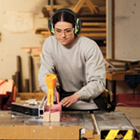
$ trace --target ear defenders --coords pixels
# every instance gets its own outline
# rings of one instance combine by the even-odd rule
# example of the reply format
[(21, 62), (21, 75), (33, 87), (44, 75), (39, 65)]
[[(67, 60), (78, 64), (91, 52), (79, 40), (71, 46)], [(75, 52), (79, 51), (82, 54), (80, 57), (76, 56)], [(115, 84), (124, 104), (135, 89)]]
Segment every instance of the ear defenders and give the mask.
[(75, 36), (76, 35), (80, 32), (81, 26), (81, 22), (79, 18), (77, 18), (75, 13), (71, 10), (66, 8), (62, 8), (62, 9), (57, 10), (52, 17), (51, 21), (49, 22), (49, 26), (50, 32), (54, 35), (55, 34), (53, 20), (54, 16), (58, 13), (63, 11), (68, 13), (72, 15), (74, 18), (74, 23), (75, 21), (74, 26), (75, 24), (74, 31)]

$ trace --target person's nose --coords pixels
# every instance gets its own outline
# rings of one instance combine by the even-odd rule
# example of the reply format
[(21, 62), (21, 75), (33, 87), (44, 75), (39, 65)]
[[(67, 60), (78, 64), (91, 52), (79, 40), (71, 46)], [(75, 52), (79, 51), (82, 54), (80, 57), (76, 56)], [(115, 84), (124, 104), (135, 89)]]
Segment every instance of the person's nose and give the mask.
[(62, 37), (65, 37), (66, 36), (64, 30), (62, 33)]

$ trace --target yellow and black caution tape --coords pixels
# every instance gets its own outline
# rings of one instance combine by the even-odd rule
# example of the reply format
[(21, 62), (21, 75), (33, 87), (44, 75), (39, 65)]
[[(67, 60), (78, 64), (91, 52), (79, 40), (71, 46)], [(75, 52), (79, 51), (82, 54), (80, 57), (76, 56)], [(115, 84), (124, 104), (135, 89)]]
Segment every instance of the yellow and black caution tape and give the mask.
[(101, 139), (108, 140), (121, 140), (119, 139), (124, 140), (132, 140), (134, 137), (134, 131), (132, 130), (102, 130), (101, 133)]

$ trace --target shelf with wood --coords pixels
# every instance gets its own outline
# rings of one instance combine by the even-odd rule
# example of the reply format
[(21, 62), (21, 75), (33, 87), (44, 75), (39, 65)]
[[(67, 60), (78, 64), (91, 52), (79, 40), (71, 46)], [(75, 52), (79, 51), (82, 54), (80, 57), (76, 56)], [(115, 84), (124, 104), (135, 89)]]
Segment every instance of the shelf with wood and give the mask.
[[(96, 1), (90, 0), (71, 0), (71, 2), (66, 1), (62, 0), (63, 1), (58, 1), (50, 0), (48, 5), (46, 5), (42, 8), (42, 12), (44, 16), (44, 18), (47, 18), (48, 22), (55, 11), (61, 8), (68, 8), (74, 11), (79, 19), (80, 19), (82, 24), (80, 33), (78, 34), (80, 35), (88, 37), (96, 41), (99, 46), (100, 47), (102, 48), (104, 57), (106, 57), (106, 53), (105, 49), (106, 45), (106, 10), (105, 3), (102, 4), (101, 2), (94, 0)], [(44, 38), (44, 39), (50, 36), (51, 34), (49, 30), (49, 28), (45, 27), (47, 28), (42, 27), (44, 28), (36, 28), (35, 33), (38, 34), (42, 35)], [(94, 3), (95, 1), (95, 5)]]

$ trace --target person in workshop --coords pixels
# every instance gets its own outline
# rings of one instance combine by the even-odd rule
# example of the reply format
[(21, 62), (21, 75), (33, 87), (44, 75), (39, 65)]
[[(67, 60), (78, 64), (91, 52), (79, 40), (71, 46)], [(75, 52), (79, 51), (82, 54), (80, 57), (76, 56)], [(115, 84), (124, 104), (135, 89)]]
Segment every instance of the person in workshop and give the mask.
[(101, 94), (105, 88), (105, 69), (104, 60), (101, 52), (96, 42), (86, 37), (78, 35), (80, 31), (81, 27), (81, 21), (77, 17), (75, 13), (69, 9), (63, 8), (56, 11), (52, 17), (49, 25), (50, 31), (53, 35), (47, 38), (44, 43), (42, 52), (41, 61), (41, 65), (39, 71), (39, 85), (42, 90), (46, 93), (48, 92), (46, 81), (46, 75), (52, 73), (56, 74), (60, 85), (59, 89), (55, 91), (55, 97), (56, 101), (62, 103), (63, 108), (67, 109), (86, 110), (93, 110), (99, 107), (94, 101), (94, 100), (99, 98), (99, 102), (101, 102), (102, 107), (105, 106), (102, 99), (100, 101)]

